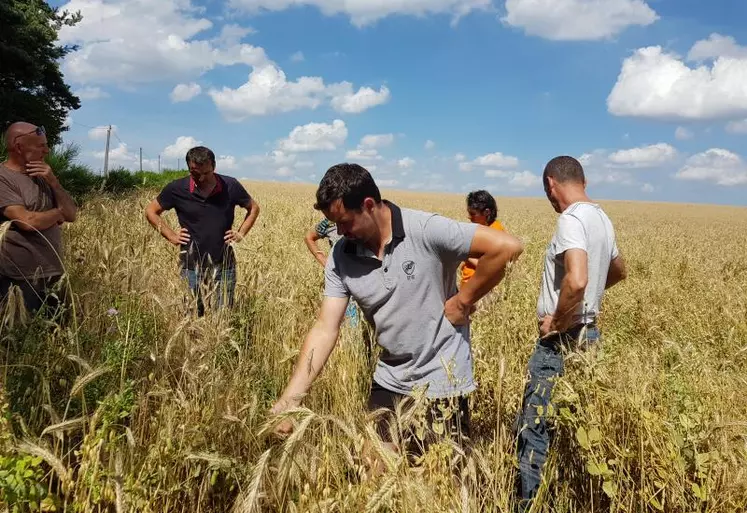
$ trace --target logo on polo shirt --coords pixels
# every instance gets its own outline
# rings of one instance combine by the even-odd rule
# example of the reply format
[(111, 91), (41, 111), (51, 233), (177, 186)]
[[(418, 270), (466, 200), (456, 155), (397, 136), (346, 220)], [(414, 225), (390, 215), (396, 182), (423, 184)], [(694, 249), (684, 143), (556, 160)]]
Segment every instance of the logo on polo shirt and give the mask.
[(414, 274), (415, 270), (415, 262), (408, 260), (409, 261), (405, 261), (402, 265), (403, 270), (407, 276), (408, 281), (409, 280), (414, 280), (415, 278)]

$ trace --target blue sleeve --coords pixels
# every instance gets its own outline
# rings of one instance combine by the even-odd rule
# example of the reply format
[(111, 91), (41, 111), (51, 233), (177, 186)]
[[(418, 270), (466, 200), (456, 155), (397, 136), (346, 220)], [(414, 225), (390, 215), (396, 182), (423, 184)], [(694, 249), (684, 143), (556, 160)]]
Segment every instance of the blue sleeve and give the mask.
[(329, 237), (329, 232), (330, 222), (326, 219), (327, 218), (323, 219), (316, 225), (315, 230), (318, 236), (323, 239)]

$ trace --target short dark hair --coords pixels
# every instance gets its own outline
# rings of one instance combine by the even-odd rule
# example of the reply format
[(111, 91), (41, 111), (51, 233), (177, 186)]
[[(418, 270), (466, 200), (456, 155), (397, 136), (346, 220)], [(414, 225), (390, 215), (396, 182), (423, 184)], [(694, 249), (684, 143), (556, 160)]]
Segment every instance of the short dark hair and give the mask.
[(371, 196), (377, 203), (381, 203), (381, 195), (378, 187), (369, 172), (359, 164), (345, 163), (340, 163), (329, 168), (322, 179), (316, 193), (316, 203), (313, 207), (317, 210), (327, 210), (335, 200), (341, 199), (345, 209), (361, 211), (364, 199)]
[(547, 178), (551, 177), (555, 180), (561, 183), (572, 182), (584, 184), (585, 180), (584, 170), (580, 162), (573, 157), (567, 156), (558, 156), (549, 161), (544, 170), (543, 177), (543, 182), (547, 183)]
[(192, 147), (186, 154), (186, 161), (188, 166), (190, 162), (199, 165), (201, 165), (207, 162), (211, 163), (214, 168), (216, 163), (215, 155), (213, 151), (206, 147), (202, 146)]
[(487, 190), (478, 190), (469, 193), (467, 197), (467, 205), (468, 209), (472, 209), (481, 212), (487, 210), (491, 211), (488, 217), (488, 224), (492, 224), (496, 219), (498, 214), (496, 201), (492, 195)]

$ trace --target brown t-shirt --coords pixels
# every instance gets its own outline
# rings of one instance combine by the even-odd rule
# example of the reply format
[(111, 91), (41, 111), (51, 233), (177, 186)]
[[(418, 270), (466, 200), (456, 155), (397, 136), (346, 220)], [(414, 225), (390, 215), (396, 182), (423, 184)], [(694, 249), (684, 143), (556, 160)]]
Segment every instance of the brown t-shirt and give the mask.
[[(61, 259), (61, 229), (58, 224), (40, 232), (21, 230), (17, 222), (13, 221), (0, 241), (0, 275), (15, 279), (51, 277), (64, 274)], [(33, 178), (25, 174), (13, 171), (0, 163), (0, 224), (10, 220), (4, 215), (4, 209), (9, 206), (20, 205), (29, 211), (44, 212), (56, 207), (55, 196), (50, 186), (41, 178)]]

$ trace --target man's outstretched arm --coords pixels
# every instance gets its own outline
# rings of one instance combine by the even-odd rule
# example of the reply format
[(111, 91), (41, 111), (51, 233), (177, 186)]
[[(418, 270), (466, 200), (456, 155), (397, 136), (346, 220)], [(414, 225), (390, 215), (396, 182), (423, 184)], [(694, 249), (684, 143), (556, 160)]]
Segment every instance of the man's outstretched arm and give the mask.
[[(283, 392), (270, 411), (277, 414), (299, 406), (303, 398), (308, 392), (326, 363), (338, 340), (339, 328), (344, 316), (348, 303), (348, 298), (325, 297), (322, 303), (321, 311), (317, 320), (304, 341), (294, 369), (290, 379)], [(276, 430), (282, 434), (289, 432), (292, 428), (290, 422), (280, 424)]]

